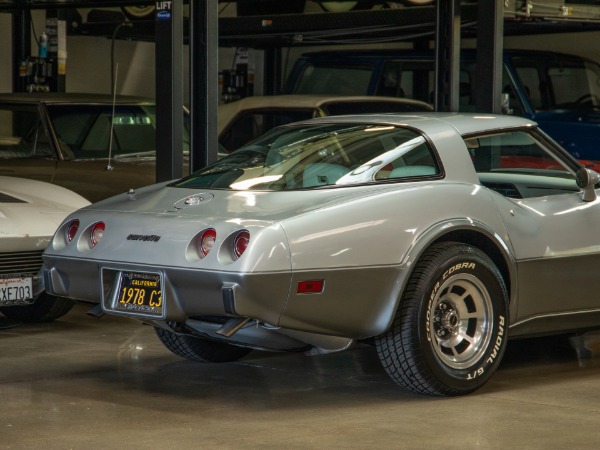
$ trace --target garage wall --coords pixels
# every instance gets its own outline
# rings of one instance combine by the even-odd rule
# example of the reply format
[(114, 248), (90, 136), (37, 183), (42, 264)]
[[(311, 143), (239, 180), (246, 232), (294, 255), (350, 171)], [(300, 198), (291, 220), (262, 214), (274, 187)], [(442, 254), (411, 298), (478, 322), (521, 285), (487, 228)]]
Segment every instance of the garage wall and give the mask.
[[(109, 93), (111, 89), (110, 82), (110, 70), (111, 41), (105, 38), (76, 36), (69, 36), (67, 42), (67, 92), (78, 92)], [(155, 97), (155, 56), (153, 43), (116, 40), (115, 45), (115, 62), (118, 62), (117, 93)], [(555, 35), (506, 37), (505, 44), (506, 48), (543, 49), (576, 54), (600, 61), (600, 33), (595, 32), (578, 33)], [(0, 92), (8, 92), (12, 90), (12, 58), (10, 45), (0, 45)], [(324, 47), (313, 47), (295, 47), (289, 50), (283, 49), (283, 59), (287, 63), (283, 70), (290, 70), (298, 55), (304, 52), (338, 48), (348, 49), (348, 46)], [(262, 79), (260, 72), (262, 65), (262, 51), (250, 51), (250, 63), (255, 66), (255, 94), (261, 94)], [(10, 14), (2, 13), (0, 17), (0, 43), (10, 43), (12, 38), (12, 20)], [(235, 56), (235, 49), (222, 47), (219, 51), (219, 70), (231, 69)], [(45, 12), (34, 10), (32, 15), (37, 33), (42, 33), (45, 21)], [(184, 52), (184, 94), (187, 99), (188, 85), (186, 77), (189, 57), (187, 47)], [(405, 43), (395, 43), (376, 48), (405, 47), (409, 45)], [(465, 47), (473, 47), (473, 40), (462, 42)], [(36, 43), (32, 41), (32, 55), (37, 53)]]
[[(67, 38), (67, 64), (66, 91), (73, 92), (111, 93), (111, 40), (98, 37), (84, 37), (77, 36)], [(155, 91), (155, 66), (154, 43), (117, 40), (115, 44), (115, 62), (117, 89), (118, 94), (138, 95), (154, 97)]]

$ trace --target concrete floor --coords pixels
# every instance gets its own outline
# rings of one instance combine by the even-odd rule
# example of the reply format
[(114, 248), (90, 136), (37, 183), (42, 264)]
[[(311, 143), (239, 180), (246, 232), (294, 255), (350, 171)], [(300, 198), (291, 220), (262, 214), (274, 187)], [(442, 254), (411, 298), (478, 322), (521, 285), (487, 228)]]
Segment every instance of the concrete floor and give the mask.
[(465, 397), (445, 399), (423, 397), (404, 392), (393, 385), (380, 366), (374, 349), (366, 347), (324, 356), (309, 357), (302, 354), (276, 354), (255, 352), (236, 363), (206, 365), (182, 360), (162, 346), (151, 328), (126, 319), (105, 316), (101, 321), (84, 315), (88, 306), (78, 305), (66, 316), (51, 324), (15, 325), (0, 317), (0, 449), (243, 449), (247, 448), (288, 449), (317, 448), (321, 449), (440, 448), (448, 449), (497, 448), (591, 449), (600, 446), (600, 337), (592, 333), (578, 340), (579, 356), (565, 336), (510, 343), (500, 370), (482, 390)]

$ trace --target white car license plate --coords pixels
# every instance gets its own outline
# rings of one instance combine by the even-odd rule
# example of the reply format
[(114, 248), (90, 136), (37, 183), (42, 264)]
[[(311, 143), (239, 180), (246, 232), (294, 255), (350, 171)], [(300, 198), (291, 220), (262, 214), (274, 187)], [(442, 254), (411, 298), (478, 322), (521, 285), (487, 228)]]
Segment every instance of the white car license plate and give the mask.
[(163, 314), (163, 306), (160, 274), (150, 273), (122, 272), (120, 276), (119, 286), (114, 304), (114, 309), (119, 311), (160, 316)]
[(30, 304), (33, 297), (33, 280), (32, 276), (4, 275), (0, 275), (0, 306), (6, 306), (24, 304)]

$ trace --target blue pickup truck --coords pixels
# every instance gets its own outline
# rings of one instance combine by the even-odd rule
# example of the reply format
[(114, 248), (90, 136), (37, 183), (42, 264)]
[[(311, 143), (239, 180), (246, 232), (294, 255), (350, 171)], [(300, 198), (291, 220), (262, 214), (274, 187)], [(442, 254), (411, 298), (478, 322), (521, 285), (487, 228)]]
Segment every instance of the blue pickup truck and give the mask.
[[(503, 94), (506, 113), (522, 116), (535, 120), (541, 128), (577, 158), (587, 160), (600, 160), (600, 64), (578, 56), (542, 51), (518, 50), (505, 50), (503, 57)], [(306, 53), (298, 59), (291, 71), (284, 90), (289, 94), (374, 95), (406, 97), (431, 102), (434, 87), (434, 52), (407, 50), (366, 50), (362, 51), (327, 51)], [(474, 85), (472, 81), (476, 75), (476, 51), (466, 50), (461, 55), (459, 105), (459, 111), (475, 111)]]

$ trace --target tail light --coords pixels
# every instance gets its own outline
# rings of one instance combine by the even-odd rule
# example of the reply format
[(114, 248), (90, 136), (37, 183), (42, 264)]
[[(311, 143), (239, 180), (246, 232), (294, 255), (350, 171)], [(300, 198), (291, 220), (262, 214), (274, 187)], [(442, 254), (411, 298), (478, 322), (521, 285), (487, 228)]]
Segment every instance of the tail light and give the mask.
[(76, 219), (75, 219), (70, 222), (66, 228), (65, 239), (67, 244), (73, 241), (78, 230), (80, 225), (80, 221)]
[(235, 259), (238, 259), (246, 250), (249, 244), (250, 236), (249, 232), (247, 230), (243, 230), (238, 232), (234, 239), (233, 246), (233, 251)]
[(100, 241), (103, 237), (103, 236), (105, 229), (105, 224), (102, 222), (98, 222), (93, 225), (93, 226), (90, 233), (90, 243), (92, 248), (96, 246)]
[(211, 228), (204, 231), (201, 236), (199, 244), (201, 257), (206, 257), (213, 247), (216, 240), (216, 230)]

